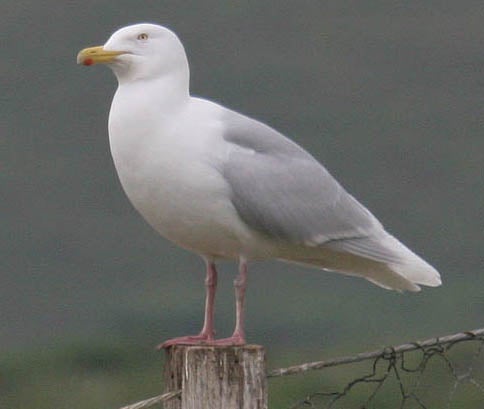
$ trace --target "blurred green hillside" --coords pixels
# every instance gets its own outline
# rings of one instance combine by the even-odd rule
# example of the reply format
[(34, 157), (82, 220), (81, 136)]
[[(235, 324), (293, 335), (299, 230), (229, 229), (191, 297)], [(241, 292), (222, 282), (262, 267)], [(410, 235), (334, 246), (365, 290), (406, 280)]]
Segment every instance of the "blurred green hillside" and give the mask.
[[(117, 82), (106, 67), (84, 68), (74, 64), (79, 48), (103, 43), (117, 27), (146, 20), (169, 26), (180, 36), (190, 60), (192, 93), (216, 101), (270, 124), (312, 152), (350, 192), (371, 209), (389, 230), (441, 271), (445, 285), (416, 294), (394, 294), (357, 279), (271, 262), (254, 264), (250, 269), (247, 320), (249, 341), (267, 346), (271, 367), (340, 355), (484, 326), (483, 266), (484, 196), (484, 99), (483, 2), (395, 1), (189, 1), (137, 2), (4, 0), (0, 6), (2, 33), (0, 136), (1, 229), (0, 268), (0, 408), (113, 408), (160, 393), (162, 358), (152, 348), (163, 339), (197, 331), (202, 319), (204, 266), (199, 259), (159, 237), (132, 208), (120, 187), (110, 157), (107, 135), (107, 114)], [(339, 384), (342, 375), (332, 373), (274, 382), (273, 409), (283, 408), (319, 388), (321, 382)], [(227, 262), (221, 266), (221, 281), (217, 301), (217, 328), (221, 336), (229, 333), (233, 324), (232, 279), (236, 268)]]

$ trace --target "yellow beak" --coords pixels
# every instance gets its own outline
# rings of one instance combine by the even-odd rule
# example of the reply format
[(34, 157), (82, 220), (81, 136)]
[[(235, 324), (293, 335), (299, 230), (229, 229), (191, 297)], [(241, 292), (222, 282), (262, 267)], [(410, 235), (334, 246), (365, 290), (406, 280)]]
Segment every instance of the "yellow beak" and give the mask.
[(106, 64), (111, 62), (118, 56), (126, 53), (123, 51), (112, 51), (104, 50), (103, 46), (92, 47), (86, 48), (80, 51), (77, 56), (77, 63), (82, 64), (87, 66), (99, 63)]

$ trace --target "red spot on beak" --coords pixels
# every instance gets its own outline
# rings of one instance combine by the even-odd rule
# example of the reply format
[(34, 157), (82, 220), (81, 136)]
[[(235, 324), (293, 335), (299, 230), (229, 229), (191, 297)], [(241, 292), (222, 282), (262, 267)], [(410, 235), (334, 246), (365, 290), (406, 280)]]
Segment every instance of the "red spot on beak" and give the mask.
[(86, 58), (83, 63), (86, 67), (87, 66), (93, 65), (94, 62), (92, 58)]

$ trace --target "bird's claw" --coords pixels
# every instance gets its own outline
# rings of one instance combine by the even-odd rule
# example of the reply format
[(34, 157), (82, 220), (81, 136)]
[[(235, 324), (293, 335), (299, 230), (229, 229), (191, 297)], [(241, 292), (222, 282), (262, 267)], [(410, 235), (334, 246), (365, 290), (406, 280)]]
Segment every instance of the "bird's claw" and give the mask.
[(245, 338), (239, 334), (235, 334), (230, 337), (216, 340), (211, 336), (204, 334), (198, 334), (200, 335), (178, 337), (166, 341), (158, 345), (157, 348), (159, 350), (168, 348), (175, 345), (203, 346), (238, 346), (246, 344)]
[(210, 345), (214, 339), (208, 335), (204, 334), (198, 334), (200, 335), (184, 336), (170, 339), (160, 344), (156, 347), (159, 350), (167, 348), (176, 345)]

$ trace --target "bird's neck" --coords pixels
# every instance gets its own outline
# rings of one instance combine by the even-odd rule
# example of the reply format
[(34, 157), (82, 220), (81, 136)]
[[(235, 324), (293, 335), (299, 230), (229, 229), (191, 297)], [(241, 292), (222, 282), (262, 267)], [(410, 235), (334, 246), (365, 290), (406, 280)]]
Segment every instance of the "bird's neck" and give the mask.
[[(155, 80), (135, 81), (120, 83), (112, 102), (109, 118), (109, 133), (112, 152), (115, 159), (124, 155), (131, 156), (138, 150), (149, 145), (151, 138), (170, 135), (170, 129), (173, 123), (173, 119), (185, 110), (190, 100), (188, 85), (183, 79), (184, 78), (162, 77)], [(152, 129), (158, 130), (155, 134)]]
[(179, 72), (172, 75), (154, 79), (137, 80), (126, 82), (120, 82), (113, 101), (113, 105), (120, 105), (118, 108), (123, 111), (123, 115), (131, 116), (136, 112), (138, 118), (142, 117), (144, 112), (149, 112), (160, 119), (164, 116), (169, 116), (183, 107), (189, 100), (189, 77), (182, 72)]

